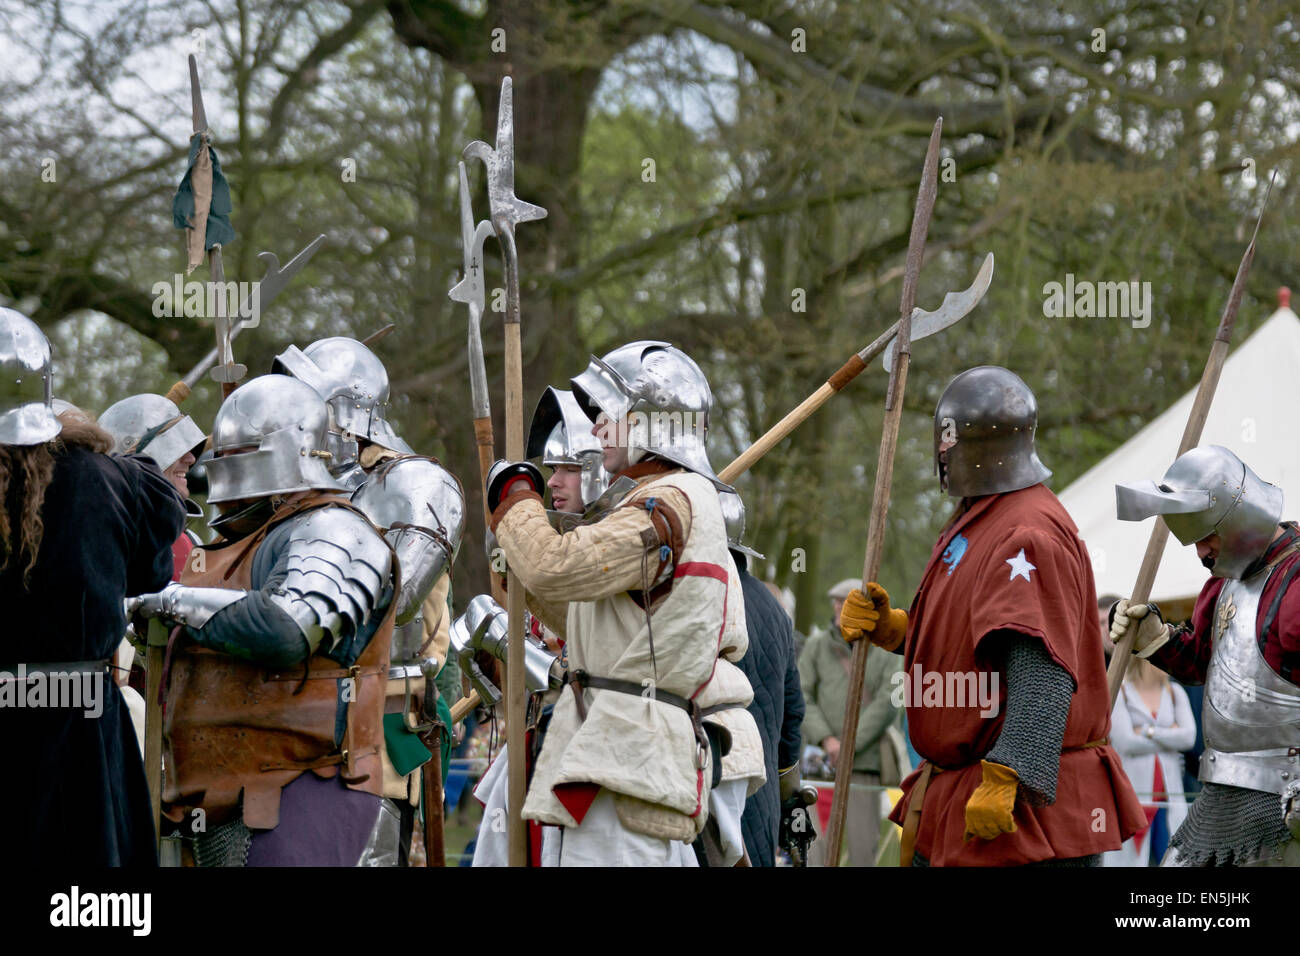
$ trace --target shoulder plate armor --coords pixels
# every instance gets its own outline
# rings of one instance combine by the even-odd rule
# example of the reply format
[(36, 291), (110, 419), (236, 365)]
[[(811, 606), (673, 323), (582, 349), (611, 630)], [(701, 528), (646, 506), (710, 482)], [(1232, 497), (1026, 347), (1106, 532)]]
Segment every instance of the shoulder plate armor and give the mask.
[(394, 556), (386, 543), (364, 518), (342, 507), (323, 507), (292, 521), (276, 563), (287, 569), (285, 578), (271, 594), (271, 599), (295, 621), (309, 641), (321, 631), (328, 632), (335, 642), (350, 636), (382, 611), (379, 604), (391, 586)]
[(397, 623), (400, 627), (413, 619), (438, 578), (452, 563), (458, 550), (465, 524), (464, 496), (459, 481), (434, 459), (411, 456), (384, 462), (353, 495), (352, 501), (382, 532), (396, 555), (401, 574), (401, 588), (398, 595)]

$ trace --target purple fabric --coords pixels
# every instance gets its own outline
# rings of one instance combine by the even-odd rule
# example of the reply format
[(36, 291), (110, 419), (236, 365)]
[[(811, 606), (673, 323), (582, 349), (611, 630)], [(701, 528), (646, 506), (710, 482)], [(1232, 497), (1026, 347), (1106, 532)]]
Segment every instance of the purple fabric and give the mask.
[(280, 817), (278, 826), (268, 831), (253, 831), (247, 866), (355, 866), (362, 854), (380, 810), (380, 798), (371, 794), (346, 788), (338, 778), (322, 779), (307, 771), (281, 791)]

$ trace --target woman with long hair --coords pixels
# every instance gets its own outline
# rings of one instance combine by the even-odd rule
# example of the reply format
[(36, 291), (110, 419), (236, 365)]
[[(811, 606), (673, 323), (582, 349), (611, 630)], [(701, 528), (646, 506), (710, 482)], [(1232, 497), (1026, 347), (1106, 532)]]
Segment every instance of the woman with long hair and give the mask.
[(156, 865), (154, 833), (143, 763), (123, 700), (110, 678), (110, 661), (125, 631), (124, 598), (164, 587), (172, 575), (171, 544), (180, 533), (185, 513), (179, 496), (153, 463), (142, 458), (108, 456), (113, 439), (86, 417), (68, 413), (56, 418), (52, 409), (49, 344), (37, 326), (19, 312), (0, 308), (0, 602), (6, 623), (0, 631), (0, 740), (5, 741), (11, 774), (0, 801), (17, 834), (14, 861), (41, 865)]
[(1111, 739), (1147, 816), (1147, 825), (1115, 851), (1106, 854), (1102, 862), (1108, 866), (1145, 866), (1158, 864), (1171, 837), (1187, 816), (1187, 802), (1182, 790), (1183, 752), (1192, 748), (1196, 739), (1196, 727), (1187, 694), (1162, 671), (1147, 661), (1134, 658), (1130, 665), (1112, 713)]

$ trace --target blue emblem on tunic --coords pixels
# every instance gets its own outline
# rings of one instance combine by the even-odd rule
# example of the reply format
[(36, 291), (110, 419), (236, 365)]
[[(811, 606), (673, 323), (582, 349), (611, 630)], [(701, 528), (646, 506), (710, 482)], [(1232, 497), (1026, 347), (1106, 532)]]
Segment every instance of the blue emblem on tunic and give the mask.
[(964, 535), (958, 534), (950, 542), (942, 554), (940, 561), (948, 566), (948, 575), (951, 575), (966, 553), (968, 542)]

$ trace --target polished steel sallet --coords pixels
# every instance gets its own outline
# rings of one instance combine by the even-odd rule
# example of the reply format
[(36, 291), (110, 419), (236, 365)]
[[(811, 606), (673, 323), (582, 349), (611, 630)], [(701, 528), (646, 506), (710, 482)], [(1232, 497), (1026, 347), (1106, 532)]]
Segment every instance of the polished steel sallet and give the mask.
[(325, 445), (330, 413), (311, 386), (285, 375), (267, 375), (250, 380), (231, 394), (218, 411), (213, 427), (213, 449), (216, 455), (207, 465), (209, 484), (208, 502), (215, 504), (312, 489), (339, 491), (347, 490), (328, 472), (330, 455)]
[(628, 461), (634, 464), (650, 454), (708, 478), (721, 490), (731, 490), (715, 474), (708, 459), (706, 439), (712, 397), (708, 382), (699, 366), (682, 351), (662, 342), (644, 341), (622, 346), (602, 358), (592, 357), (587, 370), (572, 379), (574, 395), (588, 417), (594, 421), (602, 413), (615, 431), (614, 443), (628, 449)]
[(50, 345), (43, 332), (31, 319), (14, 309), (0, 307), (0, 444), (27, 446), (41, 444), (57, 436), (63, 426), (52, 409), (52, 378)]

